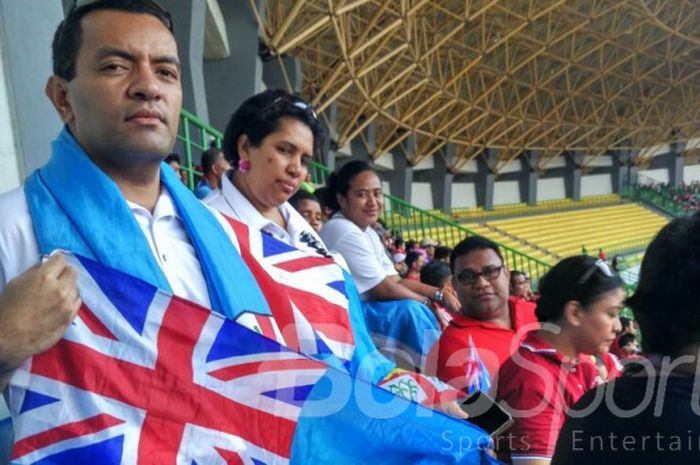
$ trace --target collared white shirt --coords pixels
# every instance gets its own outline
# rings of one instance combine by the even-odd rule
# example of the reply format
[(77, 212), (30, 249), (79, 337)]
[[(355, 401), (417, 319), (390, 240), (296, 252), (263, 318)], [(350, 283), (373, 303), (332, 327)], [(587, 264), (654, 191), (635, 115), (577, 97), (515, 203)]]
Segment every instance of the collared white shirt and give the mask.
[(369, 291), (380, 283), (388, 276), (394, 276), (398, 274), (387, 254), (378, 234), (370, 226), (363, 230), (338, 212), (324, 225), (321, 231), (321, 236), (330, 249), (341, 254), (349, 266), (350, 273), (354, 279), (363, 300), (369, 300)]
[[(252, 230), (260, 230), (285, 243), (306, 252), (323, 256), (329, 256), (328, 251), (320, 237), (307, 222), (287, 201), (277, 207), (287, 224), (287, 229), (262, 215), (242, 193), (236, 188), (227, 175), (223, 175), (221, 190), (212, 193), (204, 200), (206, 204), (224, 214), (245, 224)], [(347, 266), (341, 257), (333, 256), (332, 258), (347, 270)]]
[[(171, 195), (163, 188), (152, 214), (146, 209), (131, 202), (127, 202), (148, 242), (152, 252), (168, 281), (174, 294), (195, 302), (209, 308), (210, 304), (207, 287), (198, 258), (186, 232), (182, 221), (176, 212)], [(0, 292), (2, 292), (7, 282), (40, 261), (40, 257), (26, 198), (23, 188), (18, 188), (0, 196), (0, 271)]]

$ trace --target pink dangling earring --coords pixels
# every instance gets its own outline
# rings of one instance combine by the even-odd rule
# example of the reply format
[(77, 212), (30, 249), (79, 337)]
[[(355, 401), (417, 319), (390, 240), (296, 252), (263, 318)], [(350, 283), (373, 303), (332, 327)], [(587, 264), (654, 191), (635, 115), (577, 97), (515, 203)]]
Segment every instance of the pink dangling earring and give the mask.
[(238, 170), (243, 173), (245, 173), (249, 172), (250, 168), (250, 162), (246, 160), (240, 159), (239, 158), (238, 165)]

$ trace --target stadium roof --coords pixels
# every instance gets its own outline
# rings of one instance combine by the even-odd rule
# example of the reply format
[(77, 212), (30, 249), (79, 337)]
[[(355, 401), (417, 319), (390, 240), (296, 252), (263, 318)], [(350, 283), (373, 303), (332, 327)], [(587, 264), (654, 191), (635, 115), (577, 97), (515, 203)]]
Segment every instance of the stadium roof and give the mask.
[(413, 164), (440, 151), (449, 141), (457, 147), (453, 171), (488, 148), (498, 149), (499, 169), (527, 149), (540, 151), (540, 169), (565, 150), (584, 150), (587, 164), (610, 149), (639, 149), (700, 136), (700, 5), (690, 0), (267, 0), (257, 15), (263, 26), (265, 43), (273, 55), (296, 55), (304, 65), (304, 92), (321, 111), (334, 102), (338, 105), (338, 145), (342, 145), (360, 134), (371, 123), (376, 123), (375, 157), (396, 148), (413, 133), (416, 137), (416, 156), (409, 161)]

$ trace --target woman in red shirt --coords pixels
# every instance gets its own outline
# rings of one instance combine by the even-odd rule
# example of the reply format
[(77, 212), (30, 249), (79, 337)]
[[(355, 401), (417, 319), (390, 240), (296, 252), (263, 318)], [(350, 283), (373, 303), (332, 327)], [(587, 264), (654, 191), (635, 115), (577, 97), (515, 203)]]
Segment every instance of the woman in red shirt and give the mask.
[(503, 459), (517, 465), (549, 465), (567, 408), (572, 405), (588, 390), (603, 382), (596, 367), (590, 360), (590, 354), (605, 353), (620, 329), (619, 314), (624, 298), (621, 279), (602, 260), (587, 256), (577, 256), (562, 260), (541, 279), (539, 285), (540, 294), (536, 314), (543, 327), (527, 333), (519, 348), (503, 365), (499, 371), (497, 397), (512, 414), (516, 422), (510, 432), (496, 442)]

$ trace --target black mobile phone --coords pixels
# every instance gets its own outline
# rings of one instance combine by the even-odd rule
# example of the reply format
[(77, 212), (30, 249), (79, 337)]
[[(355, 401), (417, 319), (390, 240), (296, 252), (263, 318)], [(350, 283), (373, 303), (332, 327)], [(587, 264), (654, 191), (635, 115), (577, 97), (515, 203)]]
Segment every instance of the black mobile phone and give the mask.
[(492, 438), (502, 434), (510, 428), (514, 421), (510, 413), (504, 409), (492, 398), (487, 394), (480, 391), (476, 391), (460, 403), (460, 407), (469, 417), (466, 421), (478, 426), (487, 432)]

